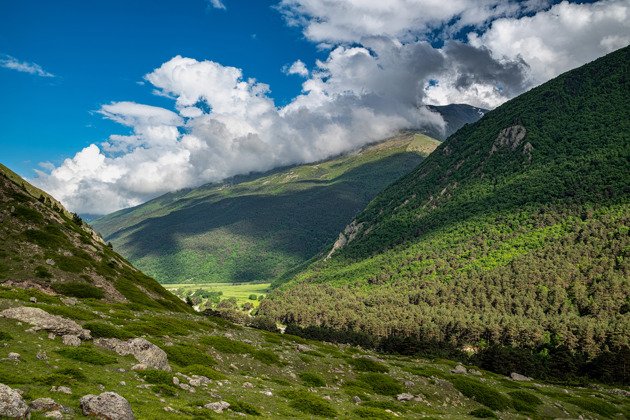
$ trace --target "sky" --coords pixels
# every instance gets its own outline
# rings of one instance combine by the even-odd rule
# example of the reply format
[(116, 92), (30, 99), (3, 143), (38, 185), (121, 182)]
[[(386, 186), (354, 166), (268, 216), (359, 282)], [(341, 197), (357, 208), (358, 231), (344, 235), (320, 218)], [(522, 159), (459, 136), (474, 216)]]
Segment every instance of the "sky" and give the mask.
[(81, 1), (5, 0), (0, 2), (0, 162), (60, 200), (70, 210), (82, 214), (100, 215), (139, 204), (167, 192), (219, 181), (234, 175), (320, 160), (393, 135), (401, 129), (445, 126), (442, 118), (422, 106), (464, 103), (490, 109), (562, 73), (630, 44), (630, 0), (567, 1), (547, 0), (275, 0)]

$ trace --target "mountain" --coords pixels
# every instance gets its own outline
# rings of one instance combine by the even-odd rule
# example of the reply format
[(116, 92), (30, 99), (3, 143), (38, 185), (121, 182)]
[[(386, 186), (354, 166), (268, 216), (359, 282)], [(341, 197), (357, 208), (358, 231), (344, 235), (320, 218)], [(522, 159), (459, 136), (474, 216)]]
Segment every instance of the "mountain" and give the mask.
[[(538, 377), (536, 382), (515, 372), (528, 367), (519, 357), (506, 362), (487, 352), (472, 357), (449, 344), (437, 346), (433, 343), (379, 341), (365, 334), (289, 326), (283, 335), (268, 318), (249, 319), (258, 329), (233, 324), (227, 320), (195, 313), (108, 248), (78, 217), (71, 216), (47, 193), (34, 188), (4, 167), (0, 167), (0, 233), (2, 237), (0, 262), (0, 418), (67, 418), (208, 419), (223, 417), (257, 417), (279, 419), (330, 418), (358, 419), (497, 418), (619, 418), (630, 415), (627, 389), (597, 383), (582, 387), (591, 377), (550, 382)], [(596, 379), (622, 383), (625, 359), (604, 358), (585, 364)], [(397, 353), (378, 353), (375, 347)]]
[(395, 138), (322, 162), (277, 170), (267, 174), (231, 179), (230, 183), (205, 185), (195, 189), (165, 195), (132, 209), (126, 209), (95, 220), (91, 223), (113, 246), (133, 264), (162, 283), (178, 283), (270, 281), (289, 269), (314, 257), (384, 187), (413, 168), (440, 143), (423, 135), (407, 132)]
[(172, 311), (191, 311), (188, 307), (152, 279), (142, 274), (119, 255), (110, 249), (97, 234), (76, 215), (69, 212), (54, 198), (24, 181), (17, 175), (4, 166), (0, 165), (0, 286), (36, 289), (43, 293), (79, 297), (102, 298), (106, 301)]
[(429, 105), (425, 107), (429, 110), (435, 112), (441, 115), (445, 123), (444, 131), (436, 129), (431, 129), (426, 132), (426, 134), (439, 140), (443, 141), (463, 126), (478, 121), (488, 110), (476, 107), (466, 104), (448, 104), (450, 105), (441, 106)]
[(402, 336), (482, 347), (493, 344), (541, 349), (540, 357), (559, 347), (595, 355), (608, 350), (626, 350), (630, 340), (630, 118), (630, 48), (625, 48), (554, 79), (487, 113), (482, 119), (459, 130), (411, 172), (384, 190), (343, 231), (345, 238), (333, 253), (298, 273), (260, 306), (259, 312), (282, 322), (362, 331), (379, 336)]

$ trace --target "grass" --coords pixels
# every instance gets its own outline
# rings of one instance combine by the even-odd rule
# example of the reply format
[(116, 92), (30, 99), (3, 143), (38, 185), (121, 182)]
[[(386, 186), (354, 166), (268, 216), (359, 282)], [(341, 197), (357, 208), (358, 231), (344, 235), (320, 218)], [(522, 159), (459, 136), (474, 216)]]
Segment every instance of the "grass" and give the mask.
[(304, 384), (308, 386), (319, 387), (325, 387), (326, 383), (324, 379), (319, 375), (315, 373), (309, 372), (304, 372), (300, 374), (299, 375), (300, 379), (304, 382)]
[(182, 297), (188, 290), (193, 292), (199, 289), (214, 292), (222, 292), (221, 300), (226, 300), (231, 298), (235, 298), (239, 306), (245, 303), (250, 302), (256, 307), (261, 303), (257, 300), (255, 301), (248, 299), (251, 294), (262, 295), (266, 295), (269, 289), (270, 283), (240, 283), (236, 284), (226, 283), (201, 283), (199, 284), (170, 284), (164, 285), (168, 290)]
[(383, 373), (389, 371), (389, 368), (381, 363), (362, 357), (354, 359), (348, 359), (348, 363), (352, 365), (355, 370), (363, 372), (379, 372)]
[(359, 375), (356, 382), (361, 386), (378, 394), (389, 396), (394, 396), (405, 391), (404, 389), (396, 379), (389, 376), (377, 373), (368, 373)]
[(474, 398), (477, 402), (486, 406), (494, 410), (504, 410), (511, 406), (510, 400), (502, 394), (494, 389), (477, 381), (466, 378), (457, 378), (452, 381), (453, 386), (465, 396), (469, 398)]
[(256, 348), (249, 344), (229, 339), (225, 337), (219, 336), (208, 336), (200, 338), (200, 342), (205, 345), (208, 345), (223, 353), (234, 354), (251, 354), (255, 352)]
[(337, 416), (337, 412), (329, 402), (304, 390), (284, 390), (279, 393), (279, 395), (291, 400), (289, 406), (301, 412), (318, 416), (331, 418)]
[(216, 362), (213, 358), (197, 348), (192, 346), (175, 345), (173, 346), (164, 346), (163, 349), (167, 354), (169, 362), (173, 363), (181, 367), (185, 367), (193, 365), (212, 366), (216, 364)]
[(63, 295), (72, 297), (81, 298), (87, 298), (102, 299), (105, 295), (104, 291), (96, 287), (87, 284), (75, 282), (68, 283), (55, 283), (50, 286), (56, 292)]
[(57, 350), (55, 352), (67, 358), (99, 366), (103, 365), (114, 364), (118, 362), (117, 358), (108, 354), (103, 353), (87, 347), (70, 347)]

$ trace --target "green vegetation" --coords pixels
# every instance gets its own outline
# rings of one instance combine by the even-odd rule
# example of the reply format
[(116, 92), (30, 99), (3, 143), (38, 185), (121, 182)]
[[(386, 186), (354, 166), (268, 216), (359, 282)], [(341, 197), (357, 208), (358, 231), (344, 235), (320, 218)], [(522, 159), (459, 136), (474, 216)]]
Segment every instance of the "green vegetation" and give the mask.
[(348, 363), (352, 365), (355, 370), (365, 372), (388, 372), (389, 370), (386, 366), (381, 363), (366, 358), (360, 357), (355, 359), (348, 359)]
[(167, 353), (169, 361), (181, 367), (188, 367), (193, 365), (212, 366), (216, 364), (216, 362), (213, 358), (197, 348), (190, 346), (175, 345), (166, 347), (163, 350)]
[(323, 417), (334, 417), (338, 415), (336, 411), (329, 402), (306, 391), (302, 390), (285, 390), (280, 393), (281, 396), (291, 400), (289, 406), (301, 412)]
[(476, 418), (498, 418), (496, 414), (492, 411), (488, 409), (484, 408), (480, 408), (470, 412), (469, 415), (470, 415)]
[(494, 389), (478, 381), (465, 378), (458, 378), (452, 381), (453, 386), (465, 396), (469, 398), (473, 398), (478, 402), (492, 409), (501, 411), (510, 407), (510, 400), (502, 394)]
[(195, 189), (165, 195), (132, 209), (122, 210), (91, 222), (117, 250), (136, 266), (162, 283), (216, 283), (269, 282), (288, 270), (311, 259), (327, 244), (334, 240), (347, 224), (380, 190), (415, 166), (439, 143), (429, 138), (415, 138), (412, 132), (401, 137), (323, 162), (243, 177), (236, 177), (225, 184), (208, 184)]
[(105, 295), (104, 291), (93, 286), (87, 284), (71, 282), (72, 283), (55, 283), (51, 285), (52, 289), (56, 292), (64, 295), (69, 296), (80, 298), (89, 298), (100, 299), (104, 297)]
[(324, 379), (319, 375), (315, 373), (309, 372), (304, 372), (300, 374), (299, 375), (300, 379), (304, 382), (304, 384), (308, 386), (319, 387), (325, 387), (326, 383)]
[[(412, 171), (381, 192), (354, 221), (356, 237), (326, 260), (318, 259), (294, 274), (287, 285), (280, 285), (262, 301), (257, 313), (285, 324), (316, 325), (336, 330), (362, 332), (377, 338), (413, 338), (418, 343), (434, 341), (484, 349), (491, 345), (524, 348), (536, 377), (584, 374), (578, 367), (605, 351), (620, 355), (627, 348), (630, 268), (630, 140), (630, 120), (625, 117), (630, 111), (630, 49), (626, 48), (565, 74), (490, 111), (478, 122), (464, 126)], [(621, 382), (630, 380), (628, 371), (611, 368), (588, 374)], [(575, 367), (550, 364), (552, 352), (558, 364), (568, 351)]]
[(116, 357), (95, 350), (91, 348), (81, 347), (71, 347), (58, 350), (55, 352), (67, 358), (95, 365), (104, 365), (113, 364), (118, 361)]
[(236, 341), (220, 336), (206, 336), (208, 337), (203, 337), (199, 340), (202, 344), (211, 346), (217, 350), (224, 353), (235, 354), (252, 354), (256, 349), (255, 347), (249, 344)]

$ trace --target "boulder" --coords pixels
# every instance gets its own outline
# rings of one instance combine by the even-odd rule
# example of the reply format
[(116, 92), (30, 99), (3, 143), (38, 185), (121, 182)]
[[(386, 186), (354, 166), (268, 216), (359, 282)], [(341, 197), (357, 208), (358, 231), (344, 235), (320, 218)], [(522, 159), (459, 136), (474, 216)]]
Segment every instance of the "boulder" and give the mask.
[(301, 344), (297, 344), (296, 349), (298, 351), (303, 352), (312, 351), (312, 348), (309, 347), (305, 345)]
[(399, 401), (409, 401), (414, 399), (414, 397), (412, 394), (408, 393), (397, 394), (396, 399)]
[(30, 418), (30, 409), (23, 399), (19, 392), (4, 384), (0, 384), (0, 416), (11, 418)]
[(40, 398), (31, 402), (29, 405), (32, 411), (57, 411), (62, 407), (51, 398)]
[(467, 373), (467, 369), (465, 367), (461, 365), (457, 365), (455, 368), (450, 370), (451, 373), (460, 374), (465, 374)]
[(156, 369), (170, 372), (172, 370), (168, 362), (167, 356), (165, 352), (157, 346), (142, 338), (135, 338), (128, 341), (124, 341), (113, 338), (99, 338), (93, 341), (95, 345), (113, 351), (122, 356), (125, 356), (130, 354), (134, 356), (138, 362), (145, 365)]
[(510, 376), (512, 380), (519, 381), (531, 381), (532, 379), (532, 378), (513, 372), (512, 372)]
[(13, 319), (33, 325), (35, 330), (39, 330), (43, 329), (60, 336), (69, 334), (73, 335), (80, 336), (82, 332), (81, 326), (75, 322), (57, 315), (53, 315), (39, 308), (29, 307), (20, 307), (16, 308), (10, 308), (0, 312), (0, 317)]
[(62, 336), (62, 340), (64, 345), (75, 347), (79, 347), (81, 345), (81, 341), (79, 337), (76, 335), (72, 335), (68, 334)]
[(230, 408), (230, 404), (224, 401), (220, 401), (220, 402), (209, 403), (205, 405), (204, 404), (204, 408), (212, 410), (218, 414), (222, 413), (224, 409)]
[(71, 395), (72, 394), (72, 390), (70, 388), (63, 386), (52, 386), (50, 390), (50, 392), (60, 392), (62, 393)]
[(83, 397), (80, 400), (83, 415), (108, 420), (135, 420), (130, 403), (123, 397), (113, 392), (104, 392), (98, 396), (90, 394)]

